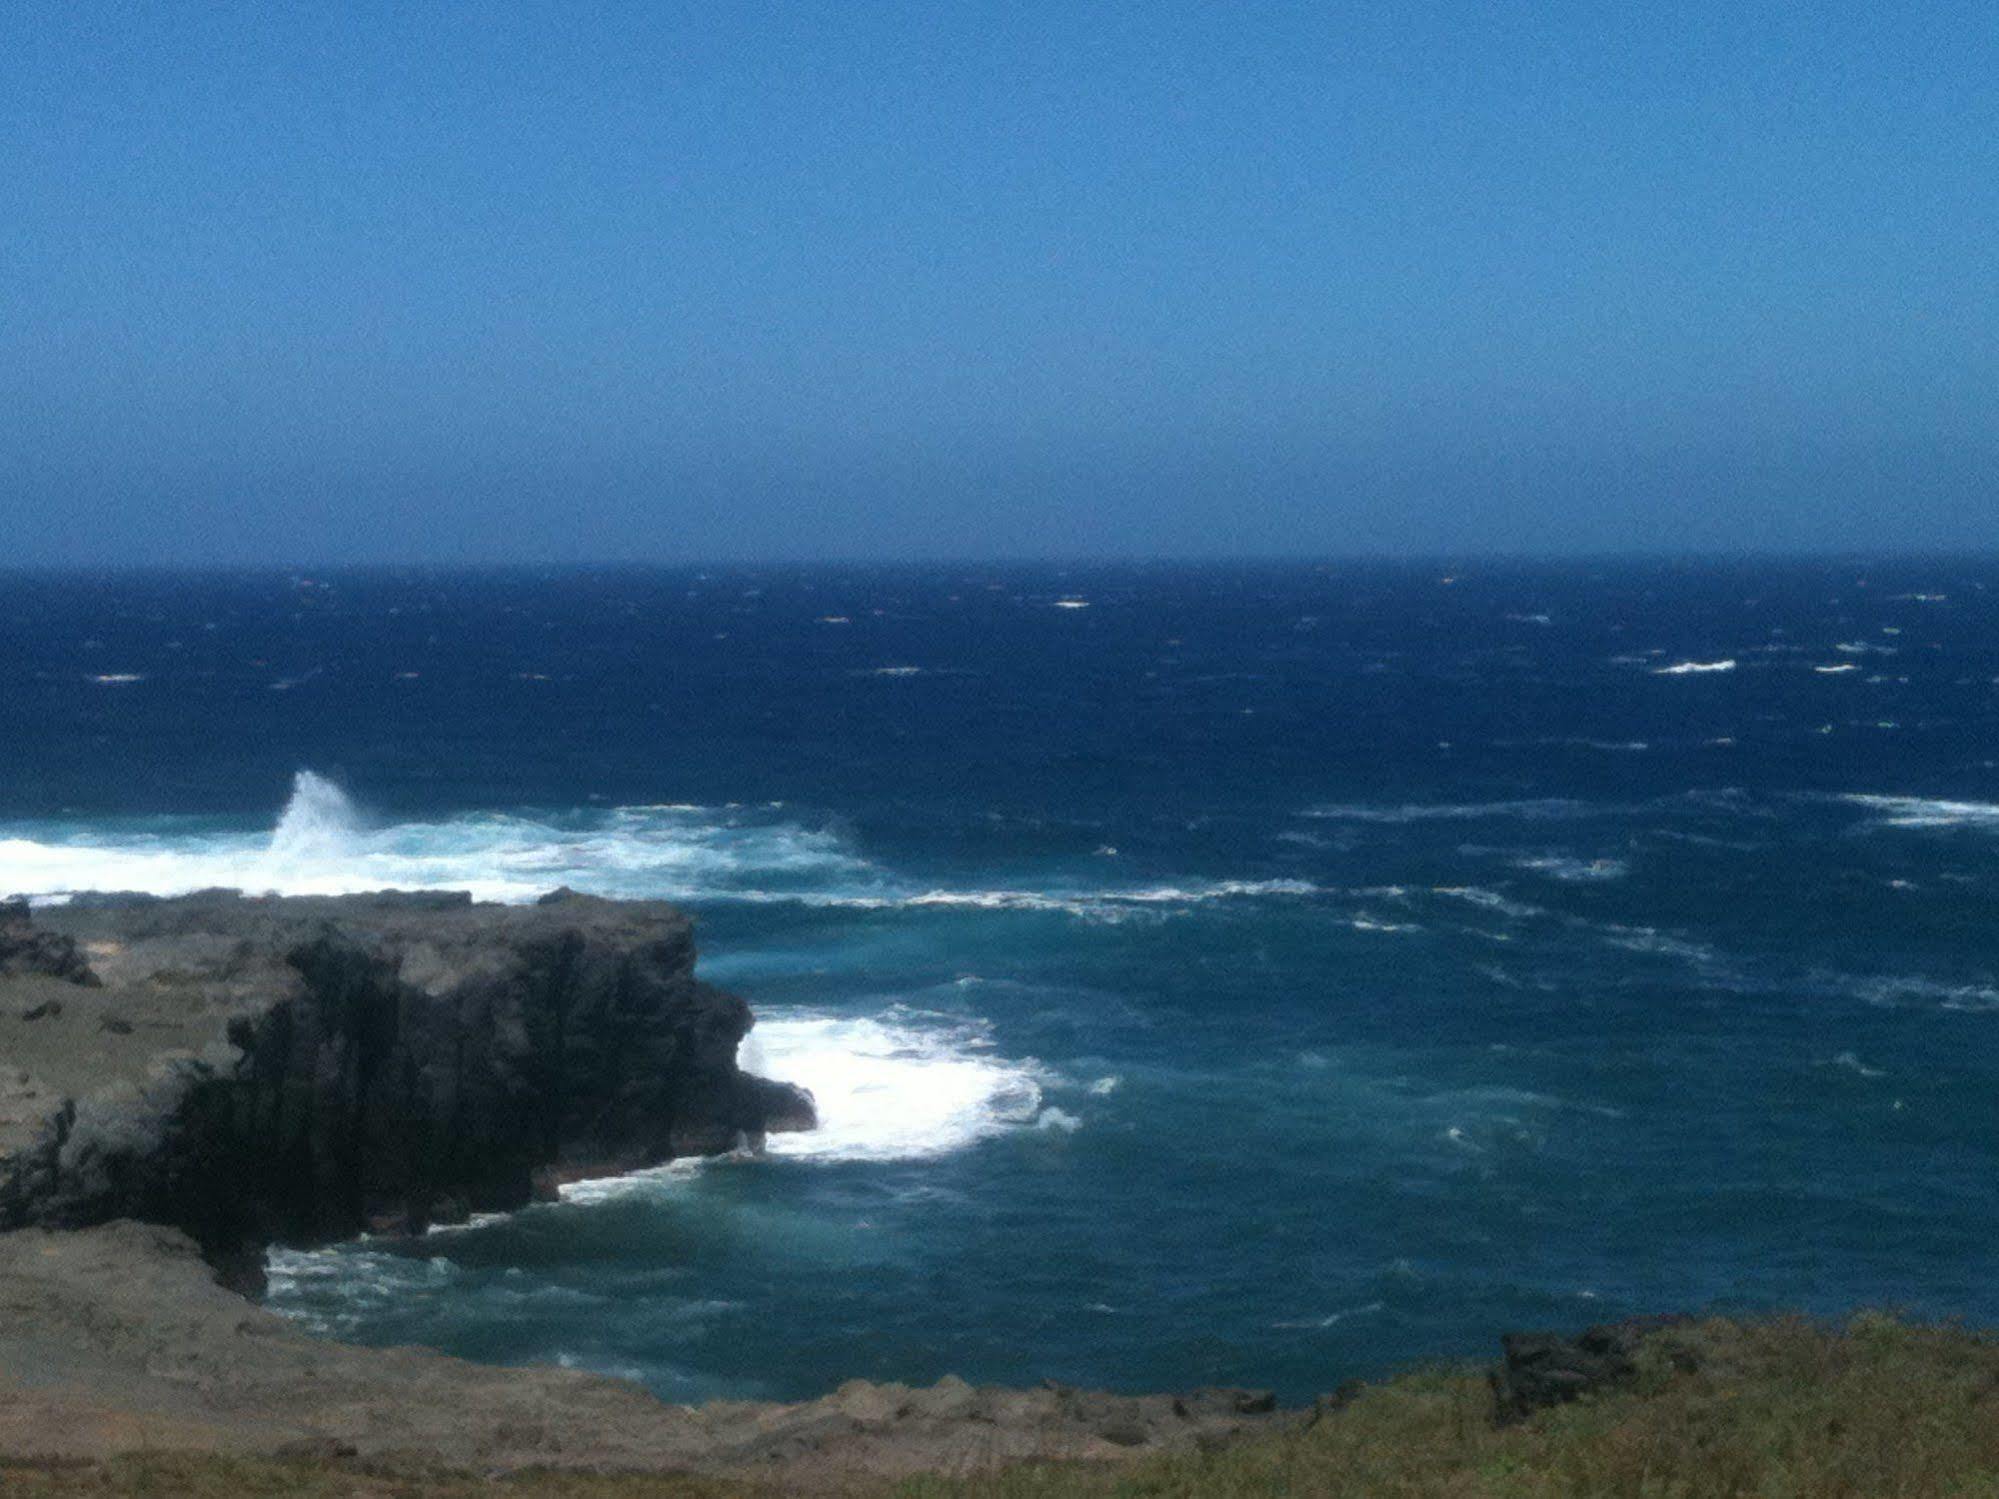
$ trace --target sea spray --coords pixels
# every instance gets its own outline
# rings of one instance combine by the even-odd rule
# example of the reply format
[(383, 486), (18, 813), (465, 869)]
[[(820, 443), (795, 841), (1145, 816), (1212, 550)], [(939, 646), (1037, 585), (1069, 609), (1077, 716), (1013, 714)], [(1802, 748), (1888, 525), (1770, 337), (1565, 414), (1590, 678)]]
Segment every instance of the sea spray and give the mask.
[(296, 772), (292, 792), (269, 841), (268, 864), (275, 870), (328, 864), (351, 855), (360, 831), (360, 817), (352, 800), (332, 781), (306, 768)]
[(739, 1065), (811, 1091), (821, 1120), (816, 1131), (772, 1136), (767, 1149), (775, 1156), (829, 1160), (919, 1159), (948, 1153), (1035, 1119), (1042, 1099), (1036, 1067), (994, 1055), (987, 1029), (979, 1022), (920, 1021), (892, 1010), (877, 1016), (847, 1016), (796, 1010), (766, 1012), (752, 1032), (753, 1051), (739, 1054)]

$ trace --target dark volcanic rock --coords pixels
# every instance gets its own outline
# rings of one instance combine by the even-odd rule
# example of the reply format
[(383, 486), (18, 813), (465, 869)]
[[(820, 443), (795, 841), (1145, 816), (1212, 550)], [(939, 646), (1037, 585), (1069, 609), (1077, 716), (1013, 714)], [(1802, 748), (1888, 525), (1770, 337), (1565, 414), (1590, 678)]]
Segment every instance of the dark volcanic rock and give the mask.
[(1508, 1425), (1543, 1409), (1631, 1381), (1639, 1371), (1634, 1357), (1642, 1341), (1666, 1329), (1687, 1322), (1685, 1317), (1665, 1316), (1633, 1319), (1590, 1327), (1573, 1336), (1551, 1333), (1515, 1333), (1502, 1336), (1503, 1361), (1489, 1374), (1495, 1402), (1495, 1421)]
[(0, 1228), (80, 1226), (125, 1217), (183, 1227), (215, 1262), (239, 1265), (245, 1245), (323, 1242), (362, 1230), (417, 1232), (439, 1217), (525, 1205), (541, 1172), (572, 1180), (755, 1143), (770, 1129), (810, 1127), (812, 1103), (800, 1090), (739, 1072), (734, 1053), (753, 1020), (742, 1000), (695, 979), (691, 923), (664, 903), (607, 901), (567, 893), (532, 907), (501, 907), (433, 895), (257, 900), (221, 892), (175, 900), (99, 901), (45, 912), (33, 923), (17, 905), (0, 916), (0, 1053), (0, 1121)]
[(98, 981), (70, 938), (35, 926), (26, 900), (16, 899), (0, 902), (0, 977), (15, 975), (42, 975), (81, 985), (95, 985)]

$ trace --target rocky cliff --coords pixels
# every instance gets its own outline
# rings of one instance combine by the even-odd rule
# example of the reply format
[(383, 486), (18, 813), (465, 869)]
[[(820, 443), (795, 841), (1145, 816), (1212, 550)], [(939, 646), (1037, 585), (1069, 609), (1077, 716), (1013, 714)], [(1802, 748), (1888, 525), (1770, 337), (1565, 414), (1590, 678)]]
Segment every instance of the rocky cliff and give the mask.
[(753, 1021), (742, 1000), (695, 979), (691, 923), (671, 906), (557, 894), (532, 907), (480, 906), (461, 896), (409, 895), (255, 899), (224, 891), (178, 899), (100, 898), (32, 914), (18, 903), (0, 909), (0, 1228), (82, 1226), (130, 1217), (184, 1229), (215, 1264), (251, 1271), (265, 1243), (315, 1244), (365, 1230), (411, 1231), (474, 1211), (516, 1208), (561, 1180), (640, 1168), (677, 1156), (715, 1153), (813, 1122), (809, 1095), (739, 1071), (735, 1048)]
[(493, 1369), (415, 1349), (360, 1349), (312, 1338), (233, 1293), (256, 1282), (267, 1243), (311, 1244), (369, 1229), (407, 1232), (465, 1212), (516, 1207), (565, 1178), (615, 1173), (813, 1123), (807, 1094), (739, 1071), (735, 1052), (752, 1019), (743, 1001), (694, 979), (691, 924), (670, 906), (557, 895), (533, 907), (488, 906), (449, 896), (254, 899), (218, 892), (174, 900), (104, 896), (41, 912), (0, 904), (0, 1231), (0, 1289), (0, 1456), (99, 1457), (136, 1448), (415, 1457), (488, 1471), (551, 1466), (780, 1474), (785, 1488), (1044, 1458), (1102, 1458), (1206, 1446), (1281, 1421), (1268, 1394), (1230, 1389), (1132, 1397), (1066, 1389), (977, 1389), (951, 1378), (925, 1389), (855, 1382), (809, 1403), (665, 1406), (636, 1386), (564, 1369)]

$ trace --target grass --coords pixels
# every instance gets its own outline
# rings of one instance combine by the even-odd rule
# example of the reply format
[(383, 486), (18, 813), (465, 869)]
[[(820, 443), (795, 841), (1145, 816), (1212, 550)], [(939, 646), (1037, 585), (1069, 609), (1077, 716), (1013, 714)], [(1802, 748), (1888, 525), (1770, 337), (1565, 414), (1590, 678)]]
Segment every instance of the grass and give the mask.
[[(1990, 1499), (1999, 1496), (1999, 1342), (1955, 1328), (1917, 1326), (1870, 1313), (1839, 1330), (1788, 1319), (1744, 1325), (1718, 1320), (1674, 1330), (1645, 1344), (1635, 1385), (1496, 1430), (1482, 1370), (1417, 1371), (1369, 1388), (1342, 1411), (1221, 1450), (1110, 1466), (1031, 1465), (989, 1474), (846, 1486), (837, 1493), (910, 1499), (1229, 1499), (1279, 1495), (1351, 1499), (1854, 1499)], [(208, 1457), (134, 1456), (105, 1465), (0, 1465), (0, 1492), (12, 1499), (77, 1499), (86, 1495), (146, 1495), (166, 1499), (293, 1495), (315, 1499), (455, 1499), (476, 1494), (515, 1499), (705, 1499), (790, 1492), (696, 1479), (521, 1474), (495, 1484), (468, 1475), (398, 1472), (359, 1464), (305, 1465)]]

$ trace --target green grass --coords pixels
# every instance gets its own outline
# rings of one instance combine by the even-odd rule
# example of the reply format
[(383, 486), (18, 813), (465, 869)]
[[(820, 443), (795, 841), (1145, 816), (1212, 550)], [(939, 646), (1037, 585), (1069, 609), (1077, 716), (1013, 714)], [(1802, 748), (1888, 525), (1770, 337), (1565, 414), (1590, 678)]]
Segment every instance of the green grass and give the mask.
[[(1746, 1325), (1715, 1321), (1676, 1330), (1646, 1343), (1636, 1385), (1498, 1430), (1490, 1422), (1491, 1400), (1481, 1369), (1414, 1372), (1367, 1389), (1350, 1405), (1317, 1421), (1213, 1452), (1109, 1466), (1030, 1465), (990, 1474), (844, 1487), (838, 1493), (916, 1499), (1155, 1499), (1287, 1495), (1348, 1499), (1980, 1499), (1999, 1497), (1999, 1342), (1958, 1329), (1921, 1327), (1870, 1314), (1837, 1331), (1790, 1319)], [(199, 1457), (131, 1457), (104, 1466), (0, 1466), (0, 1492), (25, 1499), (73, 1499), (85, 1495), (153, 1495), (165, 1499), (211, 1499), (223, 1495), (298, 1495), (310, 1499), (445, 1499), (491, 1493), (506, 1499), (700, 1499), (785, 1491), (677, 1478), (517, 1475), (496, 1486), (468, 1476), (400, 1472), (353, 1463), (317, 1466)]]

